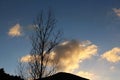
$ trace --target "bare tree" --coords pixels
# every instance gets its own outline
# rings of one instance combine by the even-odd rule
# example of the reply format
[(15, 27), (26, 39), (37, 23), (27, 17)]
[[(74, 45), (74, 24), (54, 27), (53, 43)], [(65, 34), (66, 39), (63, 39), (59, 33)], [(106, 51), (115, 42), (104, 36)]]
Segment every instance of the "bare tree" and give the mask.
[(25, 79), (25, 65), (22, 64), (25, 64), (19, 61), (18, 63), (17, 70), (17, 74), (23, 79)]
[[(34, 31), (31, 37), (30, 38), (32, 46), (32, 48), (30, 54), (33, 58), (33, 60), (32, 60), (28, 63), (29, 65), (29, 72), (32, 79), (38, 79), (36, 78), (42, 79), (40, 78), (45, 77), (54, 73), (55, 71), (56, 62), (53, 60), (54, 61), (50, 60), (50, 55), (51, 53), (54, 49), (59, 43), (61, 40), (61, 31), (57, 31), (56, 28), (56, 21), (55, 17), (51, 14), (51, 11), (49, 11), (46, 17), (43, 13), (43, 11), (41, 11), (40, 15), (37, 17), (34, 23)], [(51, 65), (53, 66), (50, 66)]]
[(28, 80), (29, 75), (28, 68), (28, 63), (22, 62), (19, 60), (18, 61), (18, 66), (17, 64), (16, 74), (22, 78), (22, 79), (27, 80)]

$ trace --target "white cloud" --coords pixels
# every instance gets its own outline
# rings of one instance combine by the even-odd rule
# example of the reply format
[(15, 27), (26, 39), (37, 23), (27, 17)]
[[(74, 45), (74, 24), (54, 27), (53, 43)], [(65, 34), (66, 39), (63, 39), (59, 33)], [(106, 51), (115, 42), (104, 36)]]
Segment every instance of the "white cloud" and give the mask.
[(115, 62), (119, 62), (120, 60), (120, 48), (118, 47), (116, 47), (112, 49), (108, 51), (107, 50), (104, 54), (103, 52), (103, 55), (101, 55), (102, 58), (107, 60), (107, 61), (115, 63)]
[(90, 72), (80, 71), (76, 74), (79, 76), (84, 77), (91, 80), (98, 80), (98, 76), (93, 73)]
[[(92, 45), (90, 41), (85, 41), (81, 42), (74, 40), (71, 41), (66, 41), (62, 43), (55, 48), (54, 52), (53, 52), (50, 54), (51, 58), (52, 59), (57, 61), (58, 63), (57, 68), (59, 69), (57, 70), (68, 72), (72, 72), (76, 69), (80, 67), (79, 63), (83, 61), (84, 60), (88, 59), (95, 55), (96, 55), (97, 51), (97, 46), (93, 44)], [(26, 62), (30, 60), (31, 57), (28, 55), (21, 58), (22, 63), (23, 62)]]
[(118, 17), (120, 17), (120, 8), (113, 8), (113, 10)]
[(20, 24), (17, 24), (15, 25), (11, 28), (9, 30), (8, 35), (13, 37), (17, 36), (21, 36), (22, 34), (22, 30)]
[(110, 69), (111, 71), (115, 71), (115, 66), (111, 66)]

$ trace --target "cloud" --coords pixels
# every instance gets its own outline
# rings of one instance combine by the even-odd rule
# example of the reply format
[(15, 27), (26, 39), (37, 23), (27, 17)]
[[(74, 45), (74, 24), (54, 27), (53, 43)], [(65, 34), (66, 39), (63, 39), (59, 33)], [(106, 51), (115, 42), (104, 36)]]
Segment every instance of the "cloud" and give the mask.
[[(97, 51), (97, 46), (93, 44), (89, 41), (84, 41), (80, 42), (76, 40), (72, 40), (70, 41), (66, 41), (62, 43), (57, 46), (56, 47), (52, 53), (49, 55), (51, 56), (50, 59), (55, 60), (58, 62), (57, 69), (61, 71), (68, 72), (73, 72), (74, 70), (79, 68), (80, 67), (79, 64), (80, 63), (84, 60), (89, 59), (93, 56), (96, 55)], [(31, 56), (28, 55), (21, 58), (22, 63), (23, 62), (27, 62), (30, 61)]]
[(102, 59), (105, 59), (110, 62), (115, 63), (120, 61), (120, 48), (118, 47), (116, 47), (112, 49), (108, 51), (106, 51), (105, 54), (104, 52), (102, 56), (101, 54)]
[(90, 72), (80, 71), (76, 74), (79, 76), (84, 77), (91, 80), (98, 80), (98, 76), (93, 73)]
[(111, 66), (110, 69), (111, 71), (115, 71), (115, 66)]
[(32, 56), (30, 55), (25, 55), (27, 56), (23, 56), (20, 60), (20, 62), (30, 62), (32, 58)]
[(22, 30), (20, 24), (17, 24), (15, 25), (11, 28), (9, 30), (8, 35), (13, 37), (17, 36), (21, 36), (22, 34)]
[(120, 17), (120, 8), (113, 8), (114, 13), (119, 17)]
[(81, 42), (74, 40), (70, 41), (64, 42), (64, 44), (62, 44), (56, 47), (55, 51), (54, 52), (56, 53), (54, 58), (59, 62), (58, 67), (60, 69), (62, 69), (62, 71), (71, 72), (78, 68), (79, 68), (79, 63), (82, 62), (82, 61), (90, 58), (97, 53), (97, 46), (93, 44), (90, 43), (90, 41), (85, 41)]

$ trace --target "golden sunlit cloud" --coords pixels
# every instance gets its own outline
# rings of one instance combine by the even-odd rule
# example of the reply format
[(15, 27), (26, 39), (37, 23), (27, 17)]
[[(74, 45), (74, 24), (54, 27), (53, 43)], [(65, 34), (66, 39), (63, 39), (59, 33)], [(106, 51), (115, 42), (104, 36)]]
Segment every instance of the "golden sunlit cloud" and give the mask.
[(23, 56), (20, 60), (20, 62), (30, 62), (32, 58), (32, 56), (30, 55), (25, 55), (27, 56)]
[(22, 35), (21, 30), (22, 30), (20, 24), (16, 24), (16, 25), (9, 29), (8, 35), (13, 37), (17, 36), (21, 36)]
[[(76, 40), (72, 40), (70, 41), (66, 41), (60, 44), (56, 47), (52, 53), (50, 53), (51, 58), (50, 59), (56, 60), (58, 62), (57, 69), (61, 71), (68, 72), (73, 72), (74, 70), (79, 68), (80, 67), (79, 63), (80, 63), (84, 60), (88, 59), (97, 54), (97, 46), (93, 44), (92, 45), (90, 41), (86, 41), (80, 42)], [(31, 57), (28, 55), (27, 56), (23, 56), (21, 59), (22, 62), (29, 62), (29, 61)]]
[(28, 54), (28, 55), (21, 57), (20, 62), (34, 62), (36, 60), (40, 61), (40, 57), (37, 55), (31, 56), (33, 55)]
[(120, 16), (120, 8), (113, 8), (113, 10), (116, 14), (119, 18)]
[(120, 60), (120, 48), (118, 47), (113, 48), (112, 50), (110, 50), (106, 52), (102, 54), (104, 55), (101, 55), (102, 58), (107, 60), (107, 61), (115, 63), (115, 62), (119, 62)]
[(79, 63), (83, 62), (82, 61), (90, 58), (97, 53), (97, 46), (93, 44), (90, 43), (90, 41), (84, 41), (80, 42), (76, 40), (72, 40), (70, 41), (66, 41), (57, 46), (54, 51), (55, 55), (54, 54), (54, 59), (58, 61), (59, 64), (58, 64), (57, 68), (63, 71), (67, 72), (71, 72), (80, 67)]

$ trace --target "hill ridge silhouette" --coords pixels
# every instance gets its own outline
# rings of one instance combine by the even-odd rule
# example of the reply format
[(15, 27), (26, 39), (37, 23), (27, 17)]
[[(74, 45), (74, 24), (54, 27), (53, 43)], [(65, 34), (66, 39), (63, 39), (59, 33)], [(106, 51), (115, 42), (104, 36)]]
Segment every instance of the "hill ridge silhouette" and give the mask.
[[(71, 73), (61, 72), (59, 72), (55, 74), (41, 79), (35, 79), (38, 80), (90, 80), (85, 78), (84, 78)], [(5, 73), (3, 68), (1, 68), (0, 71), (0, 80), (25, 80), (23, 79), (19, 76), (16, 76), (10, 75), (6, 73)]]
[[(42, 80), (90, 80), (85, 78), (69, 73), (63, 72), (59, 72), (55, 74), (44, 78), (42, 78)], [(39, 80), (40, 80), (40, 79), (36, 79)]]

